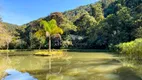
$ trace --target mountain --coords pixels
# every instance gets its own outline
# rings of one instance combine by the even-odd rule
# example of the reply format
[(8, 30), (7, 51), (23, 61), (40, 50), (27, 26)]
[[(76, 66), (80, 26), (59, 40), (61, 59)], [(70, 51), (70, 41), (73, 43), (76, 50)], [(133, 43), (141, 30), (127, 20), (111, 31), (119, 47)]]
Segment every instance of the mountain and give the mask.
[[(95, 3), (83, 6), (81, 6), (75, 9), (63, 12), (55, 12), (50, 14), (49, 16), (35, 20), (24, 25), (20, 28), (18, 30), (19, 36), (25, 46), (25, 48), (35, 48), (39, 46), (41, 42), (33, 35), (39, 30), (43, 30), (43, 28), (39, 25), (41, 19), (48, 21), (52, 19), (54, 19), (57, 21), (57, 25), (63, 29), (64, 30), (64, 34), (62, 36), (62, 45), (60, 45), (60, 47), (65, 48), (84, 48), (103, 49), (107, 49), (113, 46), (122, 42), (125, 42), (133, 40), (140, 37), (136, 37), (141, 34), (139, 30), (141, 29), (142, 25), (142, 17), (141, 19), (142, 13), (142, 0), (101, 0)], [(49, 42), (44, 42), (46, 43), (42, 45), (42, 48), (47, 48), (47, 43)], [(53, 43), (52, 48), (56, 48)], [(74, 38), (74, 40), (72, 36), (76, 36)], [(54, 44), (54, 39), (53, 42)]]
[(10, 31), (11, 31), (15, 30), (18, 26), (19, 25), (8, 23), (4, 22), (2, 23), (6, 26), (4, 27), (9, 30)]

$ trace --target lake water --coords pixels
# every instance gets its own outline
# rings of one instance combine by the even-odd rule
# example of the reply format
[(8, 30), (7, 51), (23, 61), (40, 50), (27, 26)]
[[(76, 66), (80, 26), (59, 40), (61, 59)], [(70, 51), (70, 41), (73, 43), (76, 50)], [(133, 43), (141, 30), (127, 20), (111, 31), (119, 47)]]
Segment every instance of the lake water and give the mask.
[[(8, 59), (6, 56), (2, 56), (1, 54), (0, 61), (0, 69), (1, 71), (5, 69), (15, 69), (20, 71), (24, 73), (24, 72), (28, 72), (30, 75), (39, 80), (141, 80), (140, 78), (133, 73), (130, 76), (132, 76), (133, 77), (128, 78), (129, 75), (126, 74), (129, 72), (131, 73), (132, 71), (128, 69), (123, 68), (122, 64), (117, 60), (119, 58), (109, 53), (101, 52), (67, 52), (68, 55), (61, 58), (58, 58), (52, 59), (52, 68), (50, 72), (49, 69), (49, 57), (47, 56), (35, 56), (31, 55), (27, 56), (10, 56)], [(125, 75), (127, 76), (121, 75), (125, 73), (125, 71), (127, 72)]]

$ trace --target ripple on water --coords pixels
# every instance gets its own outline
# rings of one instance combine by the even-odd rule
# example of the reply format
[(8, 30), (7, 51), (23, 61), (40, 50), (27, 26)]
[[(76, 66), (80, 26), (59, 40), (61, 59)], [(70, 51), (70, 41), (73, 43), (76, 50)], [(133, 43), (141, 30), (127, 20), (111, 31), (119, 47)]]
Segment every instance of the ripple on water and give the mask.
[(115, 74), (107, 74), (105, 75), (104, 76), (104, 77), (110, 80), (119, 80), (119, 76)]
[(46, 76), (46, 80), (78, 80), (74, 77), (68, 76), (56, 74), (49, 74)]
[(121, 65), (101, 65), (99, 66), (94, 66), (96, 67), (92, 66), (87, 68), (88, 72), (98, 72), (105, 73), (114, 71), (121, 67)]
[(73, 76), (75, 76), (85, 74), (87, 73), (87, 70), (83, 68), (75, 68), (67, 70), (64, 74), (66, 75)]

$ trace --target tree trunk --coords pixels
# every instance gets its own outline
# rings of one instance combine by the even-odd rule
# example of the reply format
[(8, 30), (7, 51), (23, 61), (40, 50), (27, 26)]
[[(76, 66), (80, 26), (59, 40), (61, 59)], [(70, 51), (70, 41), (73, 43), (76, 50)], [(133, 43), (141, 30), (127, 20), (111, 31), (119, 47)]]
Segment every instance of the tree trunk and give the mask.
[(49, 57), (49, 72), (51, 72), (52, 66), (52, 62), (51, 61), (52, 57), (51, 50), (51, 36), (49, 36), (49, 54), (51, 54), (51, 57)]
[(8, 53), (9, 45), (9, 44), (8, 41), (6, 47), (7, 45), (7, 64), (8, 64), (10, 60), (9, 59), (9, 51)]
[(40, 50), (42, 45), (41, 44), (40, 42), (39, 49)]
[(49, 36), (49, 53), (51, 53), (51, 36)]
[(7, 43), (7, 59), (9, 55), (8, 55), (9, 43)]

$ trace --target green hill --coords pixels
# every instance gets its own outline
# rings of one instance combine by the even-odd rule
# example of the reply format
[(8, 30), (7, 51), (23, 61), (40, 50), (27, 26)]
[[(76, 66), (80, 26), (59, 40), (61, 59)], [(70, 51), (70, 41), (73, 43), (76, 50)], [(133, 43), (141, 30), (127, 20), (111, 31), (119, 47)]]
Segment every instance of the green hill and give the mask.
[[(92, 4), (84, 5), (86, 6), (81, 6), (75, 9), (63, 12), (56, 12), (52, 13), (48, 16), (28, 23), (24, 25), (18, 29), (19, 36), (23, 43), (21, 44), (24, 45), (26, 49), (27, 48), (37, 48), (40, 44), (40, 40), (37, 39), (34, 35), (39, 29), (43, 29), (39, 24), (40, 19), (43, 19), (48, 21), (52, 19), (56, 20), (59, 27), (60, 27), (64, 30), (64, 34), (62, 36), (62, 44), (55, 46), (55, 44), (52, 45), (53, 48), (80, 48), (99, 49), (107, 49), (113, 46), (122, 42), (125, 42), (133, 40), (141, 37), (136, 36), (141, 35), (140, 31), (142, 26), (142, 17), (141, 19), (142, 13), (142, 1), (140, 0), (99, 0), (101, 1)], [(41, 47), (43, 48), (47, 48), (47, 43), (49, 42), (45, 42)], [(58, 39), (53, 38), (53, 43)]]

